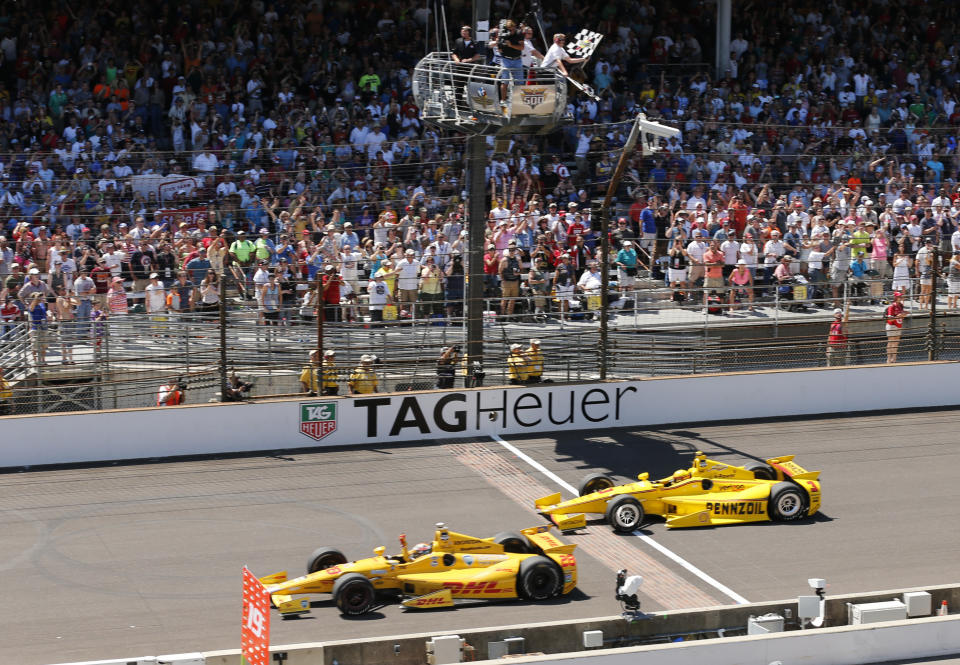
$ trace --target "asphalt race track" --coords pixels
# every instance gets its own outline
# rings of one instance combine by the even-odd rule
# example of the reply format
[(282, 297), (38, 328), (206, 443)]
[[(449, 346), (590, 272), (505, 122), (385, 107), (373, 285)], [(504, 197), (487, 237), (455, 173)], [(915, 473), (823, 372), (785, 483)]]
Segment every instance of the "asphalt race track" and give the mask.
[(369, 556), (378, 544), (396, 552), (398, 533), (406, 532), (411, 543), (431, 538), (435, 521), (471, 535), (486, 536), (539, 523), (531, 500), (575, 484), (589, 471), (609, 472), (624, 480), (644, 470), (658, 477), (687, 466), (696, 449), (730, 463), (793, 453), (803, 467), (823, 470), (823, 514), (805, 522), (670, 531), (654, 522), (637, 535), (617, 536), (600, 523), (567, 539), (578, 544), (580, 587), (573, 595), (545, 604), (505, 603), (430, 613), (405, 612), (393, 604), (361, 619), (344, 620), (326, 599), (316, 604), (309, 618), (272, 622), (272, 643), (284, 644), (543, 621), (616, 614), (620, 609), (612, 598), (614, 571), (621, 566), (645, 576), (643, 607), (648, 610), (777, 599), (808, 593), (807, 577), (826, 577), (831, 594), (960, 581), (956, 566), (960, 540), (960, 487), (955, 478), (960, 461), (960, 410), (926, 413), (643, 430), (621, 429), (595, 433), (449, 442), (253, 457), (0, 474), (0, 578), (5, 602), (0, 607), (0, 662), (30, 665), (239, 647), (240, 571), (244, 563), (260, 575), (286, 570), (299, 575), (311, 550), (323, 544), (341, 547), (349, 557)]

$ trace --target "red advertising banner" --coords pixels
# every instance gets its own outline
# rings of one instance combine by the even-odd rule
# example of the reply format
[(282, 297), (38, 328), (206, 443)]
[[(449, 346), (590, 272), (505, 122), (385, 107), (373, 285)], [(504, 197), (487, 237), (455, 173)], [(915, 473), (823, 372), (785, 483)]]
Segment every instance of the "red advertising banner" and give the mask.
[(269, 661), (270, 603), (270, 595), (260, 581), (245, 565), (243, 571), (243, 603), (241, 645), (242, 656), (249, 665), (268, 665)]
[(193, 207), (195, 208), (175, 209), (161, 209), (156, 211), (154, 217), (155, 223), (168, 223), (167, 229), (172, 232), (176, 231), (179, 227), (181, 223), (186, 223), (188, 228), (194, 228), (199, 220), (206, 220), (207, 214), (207, 208), (203, 207)]

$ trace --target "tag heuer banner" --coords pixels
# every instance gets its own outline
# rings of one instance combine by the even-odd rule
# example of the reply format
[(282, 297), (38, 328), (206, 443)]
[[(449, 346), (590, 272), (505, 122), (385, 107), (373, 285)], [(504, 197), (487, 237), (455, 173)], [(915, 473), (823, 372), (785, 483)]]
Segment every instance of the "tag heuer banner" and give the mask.
[(300, 432), (313, 439), (319, 441), (335, 431), (337, 427), (337, 402), (326, 402), (320, 403), (300, 404)]
[(552, 85), (531, 85), (527, 86), (514, 86), (511, 109), (512, 115), (548, 115), (553, 113), (556, 102), (556, 88)]

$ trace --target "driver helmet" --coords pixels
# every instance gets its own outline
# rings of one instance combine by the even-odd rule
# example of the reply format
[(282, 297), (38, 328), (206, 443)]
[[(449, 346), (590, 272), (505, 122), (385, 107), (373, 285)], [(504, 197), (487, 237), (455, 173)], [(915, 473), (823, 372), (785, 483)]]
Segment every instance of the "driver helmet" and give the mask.
[(427, 543), (418, 543), (409, 551), (410, 559), (413, 560), (419, 558), (425, 555), (430, 553), (432, 549), (431, 545)]
[(686, 480), (689, 476), (689, 471), (684, 469), (679, 469), (674, 472), (672, 479), (675, 481)]

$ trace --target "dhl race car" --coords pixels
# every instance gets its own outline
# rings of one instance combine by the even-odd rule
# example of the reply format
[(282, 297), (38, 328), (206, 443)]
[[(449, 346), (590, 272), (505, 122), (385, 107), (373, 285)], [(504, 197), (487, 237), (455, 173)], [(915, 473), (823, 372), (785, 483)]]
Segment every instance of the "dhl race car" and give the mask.
[(576, 545), (562, 543), (550, 530), (555, 527), (544, 525), (524, 529), (519, 533), (500, 533), (490, 538), (476, 538), (448, 530), (443, 524), (438, 524), (433, 542), (408, 548), (405, 535), (400, 535), (401, 553), (387, 556), (383, 546), (375, 548), (373, 557), (349, 562), (341, 551), (326, 547), (317, 548), (308, 558), (306, 576), (288, 579), (286, 571), (259, 578), (271, 595), (272, 603), (283, 616), (307, 613), (311, 606), (307, 599), (293, 599), (294, 595), (330, 593), (342, 614), (361, 615), (379, 606), (378, 592), (391, 593), (405, 599), (402, 604), (410, 608), (452, 607), (455, 600), (493, 600), (521, 598), (532, 601), (542, 601), (572, 591), (577, 583), (576, 559), (573, 553)]
[(624, 533), (636, 530), (649, 515), (663, 516), (670, 528), (736, 524), (769, 520), (792, 521), (817, 512), (821, 504), (820, 471), (808, 471), (794, 463), (792, 455), (768, 459), (766, 463), (750, 462), (741, 467), (710, 460), (698, 450), (691, 467), (659, 480), (649, 480), (649, 473), (640, 473), (637, 482), (621, 485), (605, 474), (590, 474), (580, 482), (578, 498), (563, 501), (560, 492), (534, 501), (537, 510), (564, 531), (585, 527), (585, 513), (602, 514), (615, 531)]

